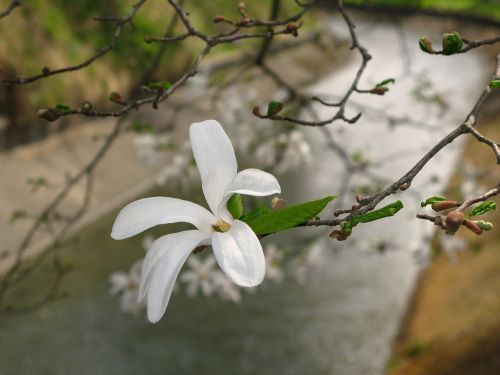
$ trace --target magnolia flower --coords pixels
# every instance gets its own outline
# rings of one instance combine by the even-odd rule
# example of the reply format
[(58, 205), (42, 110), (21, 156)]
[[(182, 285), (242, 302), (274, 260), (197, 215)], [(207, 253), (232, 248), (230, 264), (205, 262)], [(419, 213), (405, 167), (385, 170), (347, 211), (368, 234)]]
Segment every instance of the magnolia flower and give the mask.
[(273, 175), (257, 169), (247, 169), (237, 173), (237, 163), (232, 145), (220, 124), (213, 119), (192, 124), (190, 128), (190, 139), (193, 152), (202, 180), (202, 189), (211, 211), (191, 202), (169, 197), (154, 197), (141, 199), (125, 206), (118, 215), (113, 226), (111, 236), (115, 239), (125, 239), (156, 225), (178, 222), (192, 223), (198, 229), (169, 234), (158, 238), (147, 253), (142, 267), (139, 291), (139, 301), (147, 297), (148, 318), (152, 322), (157, 322), (165, 312), (176, 279), (182, 266), (195, 247), (211, 245), (217, 262), (228, 278), (240, 286), (251, 287), (261, 283), (265, 274), (265, 258), (258, 237), (244, 221), (233, 219), (226, 206), (229, 199), (234, 193), (256, 196), (264, 196), (280, 193), (281, 188)]

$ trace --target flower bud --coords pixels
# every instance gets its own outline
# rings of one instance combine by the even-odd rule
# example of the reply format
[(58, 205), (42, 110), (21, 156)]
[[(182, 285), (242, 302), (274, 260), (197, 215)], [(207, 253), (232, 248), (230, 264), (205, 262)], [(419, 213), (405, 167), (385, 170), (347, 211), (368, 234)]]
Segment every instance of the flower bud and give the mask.
[(481, 235), (483, 232), (483, 230), (473, 221), (466, 219), (463, 221), (463, 225), (466, 226), (466, 227), (477, 235)]
[(272, 209), (276, 210), (284, 208), (286, 205), (286, 201), (283, 199), (278, 197), (274, 197), (271, 202), (271, 205)]
[(42, 73), (44, 76), (48, 76), (50, 73), (50, 69), (47, 67), (43, 67), (42, 69)]
[(51, 122), (55, 121), (60, 118), (60, 113), (56, 110), (52, 109), (41, 109), (37, 112), (37, 116)]
[(252, 111), (253, 114), (258, 117), (262, 117), (262, 115), (260, 111), (260, 108), (257, 106), (255, 106)]
[(463, 223), (464, 221), (464, 214), (462, 211), (456, 210), (452, 210), (454, 211), (449, 212), (446, 217), (446, 233), (453, 236)]
[(404, 191), (408, 189), (411, 185), (410, 183), (406, 182), (404, 183), (399, 186), (399, 190)]
[(448, 201), (442, 201), (436, 202), (431, 205), (432, 209), (437, 212), (448, 209), (454, 208), (459, 206), (461, 204), (460, 203), (455, 201), (451, 201), (447, 200)]
[(433, 49), (432, 44), (428, 37), (423, 37), (419, 39), (419, 45), (421, 50), (427, 53), (432, 53), (436, 52)]
[(225, 16), (219, 15), (217, 15), (213, 17), (213, 23), (227, 22), (228, 20)]
[(330, 238), (333, 238), (338, 240), (339, 241), (345, 241), (348, 237), (348, 236), (345, 232), (338, 230), (333, 230), (329, 235)]
[(93, 106), (91, 102), (90, 101), (86, 101), (82, 104), (81, 108), (85, 111), (88, 111), (92, 109)]
[(384, 87), (376, 87), (372, 89), (371, 88), (370, 93), (378, 95), (384, 95), (388, 90), (388, 88)]

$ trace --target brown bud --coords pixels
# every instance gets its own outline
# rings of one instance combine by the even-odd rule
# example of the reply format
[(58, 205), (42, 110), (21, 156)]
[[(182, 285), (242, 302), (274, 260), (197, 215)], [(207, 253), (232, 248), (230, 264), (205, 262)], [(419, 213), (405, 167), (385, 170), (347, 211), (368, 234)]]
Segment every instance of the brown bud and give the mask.
[(50, 69), (47, 67), (43, 67), (42, 69), (42, 73), (44, 76), (48, 76), (50, 73)]
[(463, 221), (463, 225), (466, 226), (466, 227), (477, 235), (481, 235), (483, 232), (483, 231), (477, 224), (470, 220), (466, 219)]
[(247, 26), (251, 24), (252, 22), (252, 20), (248, 17), (244, 17), (239, 21), (238, 25), (243, 26)]
[(109, 96), (109, 98), (108, 99), (113, 102), (121, 105), (125, 105), (126, 104), (123, 100), (120, 94), (115, 92), (112, 92)]
[(52, 109), (41, 109), (37, 112), (37, 116), (51, 122), (56, 121), (58, 118), (59, 120), (60, 115), (59, 111)]
[(355, 198), (358, 203), (360, 203), (366, 198), (360, 194), (357, 194)]
[(244, 2), (240, 2), (238, 8), (239, 6), (239, 11), (242, 12), (244, 12), (246, 8), (245, 4)]
[(330, 238), (333, 238), (338, 240), (339, 241), (345, 241), (348, 237), (348, 236), (345, 232), (338, 230), (333, 230), (329, 235)]
[(446, 233), (450, 235), (453, 235), (460, 227), (464, 221), (464, 214), (462, 211), (456, 210), (452, 210), (454, 211), (449, 212), (446, 217)]
[(298, 30), (302, 25), (301, 23), (295, 24), (297, 23), (288, 23), (286, 26), (286, 32), (291, 34), (296, 37), (298, 36)]
[(402, 184), (399, 187), (400, 190), (403, 191), (407, 190), (411, 185), (409, 185), (411, 184), (407, 182)]
[(213, 17), (213, 23), (228, 22), (228, 20), (225, 16), (217, 15)]
[(454, 208), (459, 206), (460, 204), (459, 202), (453, 201), (441, 201), (439, 202), (433, 203), (431, 206), (433, 210), (437, 212), (448, 209)]
[(376, 87), (372, 89), (371, 88), (370, 93), (378, 95), (384, 95), (388, 90), (388, 88), (384, 87)]
[(146, 43), (151, 43), (153, 41), (153, 37), (151, 36), (146, 36), (145, 35), (144, 40)]
[(252, 111), (253, 114), (258, 117), (262, 117), (260, 110), (261, 109), (257, 106), (255, 106)]
[(271, 205), (272, 209), (276, 210), (284, 208), (286, 205), (286, 201), (283, 199), (278, 197), (274, 197), (271, 202)]

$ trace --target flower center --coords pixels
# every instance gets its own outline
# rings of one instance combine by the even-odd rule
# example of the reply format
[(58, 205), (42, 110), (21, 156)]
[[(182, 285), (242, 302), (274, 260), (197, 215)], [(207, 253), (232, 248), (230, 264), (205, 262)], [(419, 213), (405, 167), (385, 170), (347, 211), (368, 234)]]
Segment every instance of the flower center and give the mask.
[(231, 225), (223, 220), (219, 219), (216, 223), (212, 225), (212, 229), (216, 232), (228, 232), (231, 227)]

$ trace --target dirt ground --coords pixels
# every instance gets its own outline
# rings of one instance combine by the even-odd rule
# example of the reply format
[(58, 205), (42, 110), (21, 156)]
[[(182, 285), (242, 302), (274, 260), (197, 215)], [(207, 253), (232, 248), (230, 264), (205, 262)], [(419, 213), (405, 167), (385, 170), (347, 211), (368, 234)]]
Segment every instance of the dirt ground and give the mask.
[[(428, 374), (479, 375), (500, 374), (500, 214), (497, 210), (494, 214), (488, 215), (487, 220), (494, 223), (495, 228), (479, 237), (466, 230), (461, 230), (460, 235), (470, 241), (467, 249), (458, 253), (455, 261), (451, 261), (449, 257), (440, 250), (438, 240), (434, 240), (433, 249), (436, 254), (430, 267), (422, 273), (419, 284), (395, 345), (387, 373), (391, 375), (421, 375)], [(500, 181), (500, 171), (489, 148), (470, 138), (463, 158), (477, 166), (486, 164), (490, 172), (479, 180), (487, 186), (493, 186)], [(496, 140), (500, 139), (500, 115), (478, 128), (482, 133)], [(458, 172), (450, 184), (447, 196), (453, 197), (460, 182), (460, 176)], [(499, 96), (491, 99), (498, 104)], [(496, 196), (495, 201), (500, 205), (500, 200)]]

